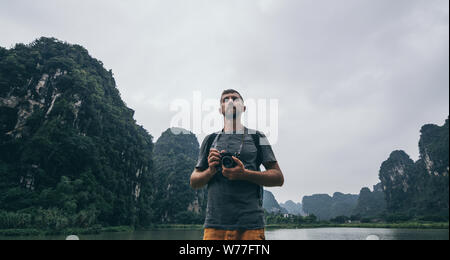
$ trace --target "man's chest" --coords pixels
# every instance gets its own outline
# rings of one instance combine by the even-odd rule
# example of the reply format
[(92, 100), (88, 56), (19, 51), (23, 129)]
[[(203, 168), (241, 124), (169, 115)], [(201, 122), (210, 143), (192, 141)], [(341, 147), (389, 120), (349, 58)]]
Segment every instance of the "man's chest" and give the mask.
[(245, 165), (254, 163), (256, 159), (257, 153), (257, 147), (256, 147), (252, 137), (249, 135), (245, 135), (244, 139), (241, 135), (223, 135), (213, 144), (213, 148), (214, 148), (220, 151), (224, 150), (231, 153), (236, 154), (240, 152), (240, 156), (239, 158)]

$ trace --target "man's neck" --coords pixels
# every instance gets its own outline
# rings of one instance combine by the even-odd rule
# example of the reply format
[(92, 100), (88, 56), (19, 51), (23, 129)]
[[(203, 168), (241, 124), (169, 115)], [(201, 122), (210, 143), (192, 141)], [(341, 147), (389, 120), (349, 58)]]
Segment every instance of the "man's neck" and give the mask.
[(244, 130), (244, 127), (241, 122), (241, 118), (237, 118), (232, 120), (226, 119), (224, 121), (224, 132), (239, 132)]

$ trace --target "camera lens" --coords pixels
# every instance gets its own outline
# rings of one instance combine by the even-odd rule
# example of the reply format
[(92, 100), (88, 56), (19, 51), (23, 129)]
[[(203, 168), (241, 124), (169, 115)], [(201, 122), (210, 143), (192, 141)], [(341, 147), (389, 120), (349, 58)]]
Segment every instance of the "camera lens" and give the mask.
[(222, 159), (222, 163), (223, 167), (228, 168), (232, 168), (236, 165), (233, 164), (235, 163), (232, 157), (230, 156), (224, 156)]

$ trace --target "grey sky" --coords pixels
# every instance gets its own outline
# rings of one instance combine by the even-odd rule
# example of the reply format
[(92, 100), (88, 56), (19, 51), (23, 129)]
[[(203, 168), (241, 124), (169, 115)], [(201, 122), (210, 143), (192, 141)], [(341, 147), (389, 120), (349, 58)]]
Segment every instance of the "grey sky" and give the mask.
[(61, 40), (82, 45), (114, 72), (118, 87), (125, 102), (136, 111), (135, 118), (157, 139), (168, 127), (174, 112), (169, 111), (169, 103), (176, 98), (192, 99), (193, 91), (201, 91), (203, 98), (218, 98), (222, 89), (235, 88), (246, 98), (279, 98), (279, 140), (273, 147), (285, 175), (285, 187), (269, 189), (281, 203), (289, 199), (298, 202), (305, 195), (336, 192), (357, 193), (364, 186), (371, 187), (378, 182), (378, 171), (381, 164), (393, 150), (404, 149), (414, 160), (418, 159), (418, 142), (420, 126), (427, 123), (443, 124), (449, 113), (449, 0), (320, 0), (190, 0), (131, 1), (51, 0), (0, 0), (0, 45), (8, 48), (19, 42), (28, 43), (41, 36), (55, 37)]

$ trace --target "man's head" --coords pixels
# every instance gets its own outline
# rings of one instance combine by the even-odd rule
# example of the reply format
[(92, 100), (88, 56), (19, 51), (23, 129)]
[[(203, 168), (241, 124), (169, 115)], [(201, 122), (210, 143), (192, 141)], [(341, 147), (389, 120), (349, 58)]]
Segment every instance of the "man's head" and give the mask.
[(243, 98), (239, 92), (233, 89), (228, 89), (223, 91), (221, 96), (220, 103), (221, 104), (220, 113), (225, 116), (225, 117), (230, 119), (234, 119), (241, 115), (242, 113), (246, 111), (246, 107), (245, 107)]

